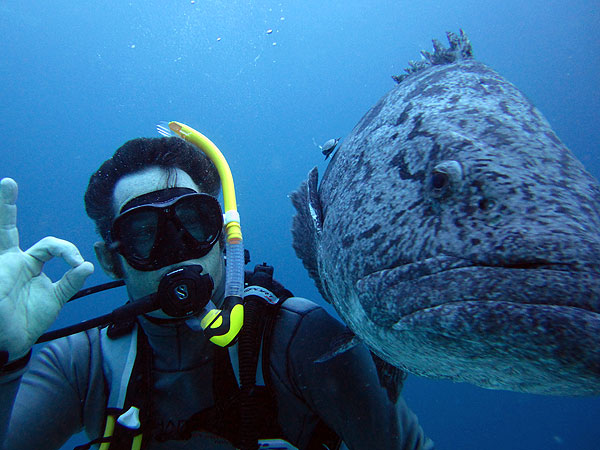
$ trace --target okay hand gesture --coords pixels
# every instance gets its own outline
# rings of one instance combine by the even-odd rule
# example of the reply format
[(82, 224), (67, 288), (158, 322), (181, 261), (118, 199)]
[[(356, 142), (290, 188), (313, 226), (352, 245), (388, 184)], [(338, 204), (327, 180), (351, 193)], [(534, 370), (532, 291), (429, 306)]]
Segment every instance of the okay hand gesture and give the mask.
[[(8, 351), (10, 361), (25, 355), (37, 340), (52, 324), (64, 303), (82, 287), (86, 278), (94, 271), (93, 264), (84, 260), (74, 244), (54, 237), (45, 237), (26, 251), (20, 250), (17, 223), (17, 210), (16, 203), (18, 187), (13, 179), (5, 178), (0, 181), (0, 350)], [(53, 282), (42, 272), (44, 263), (55, 257), (62, 257), (71, 267), (58, 282)]]

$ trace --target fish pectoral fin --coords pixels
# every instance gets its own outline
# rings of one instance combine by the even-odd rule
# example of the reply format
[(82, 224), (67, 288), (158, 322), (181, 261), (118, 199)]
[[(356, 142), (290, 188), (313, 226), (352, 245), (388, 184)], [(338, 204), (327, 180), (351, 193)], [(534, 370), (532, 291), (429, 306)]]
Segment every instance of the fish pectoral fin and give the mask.
[(300, 239), (305, 239), (304, 235), (307, 233), (313, 234), (322, 232), (323, 217), (318, 190), (318, 170), (316, 166), (309, 172), (307, 179), (301, 184), (299, 188), (289, 196), (297, 212), (293, 224), (293, 232), (297, 231), (303, 233), (297, 236)]
[(310, 216), (313, 224), (313, 228), (316, 233), (321, 233), (323, 224), (323, 216), (320, 199), (318, 191), (318, 170), (316, 166), (309, 172), (306, 183), (307, 189), (307, 203)]
[(323, 296), (324, 292), (318, 269), (317, 252), (323, 224), (323, 215), (318, 190), (318, 170), (315, 166), (309, 173), (307, 178), (296, 191), (291, 194), (290, 198), (296, 210), (296, 214), (293, 219), (292, 225), (293, 245), (296, 254), (301, 261)]
[(333, 340), (329, 349), (322, 355), (313, 362), (318, 363), (323, 363), (329, 361), (334, 358), (352, 349), (357, 346), (360, 342), (359, 338), (352, 332), (348, 329), (347, 329)]

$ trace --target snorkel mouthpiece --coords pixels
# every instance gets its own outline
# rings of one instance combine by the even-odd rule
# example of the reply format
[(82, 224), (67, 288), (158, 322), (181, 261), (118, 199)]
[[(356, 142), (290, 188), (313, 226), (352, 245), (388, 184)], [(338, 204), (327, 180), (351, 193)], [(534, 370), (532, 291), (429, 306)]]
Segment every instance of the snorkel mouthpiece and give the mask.
[[(172, 121), (168, 123), (168, 129), (183, 139), (191, 143), (208, 156), (216, 167), (221, 180), (225, 210), (224, 220), (226, 235), (226, 253), (227, 257), (226, 272), (225, 299), (221, 309), (214, 309), (208, 312), (202, 320), (201, 325), (210, 341), (222, 347), (231, 345), (241, 330), (244, 318), (243, 298), (244, 280), (244, 252), (239, 213), (238, 214), (233, 179), (229, 165), (220, 151), (212, 141), (194, 129), (184, 124)], [(159, 124), (157, 128), (161, 134), (165, 135), (169, 132), (163, 124)]]

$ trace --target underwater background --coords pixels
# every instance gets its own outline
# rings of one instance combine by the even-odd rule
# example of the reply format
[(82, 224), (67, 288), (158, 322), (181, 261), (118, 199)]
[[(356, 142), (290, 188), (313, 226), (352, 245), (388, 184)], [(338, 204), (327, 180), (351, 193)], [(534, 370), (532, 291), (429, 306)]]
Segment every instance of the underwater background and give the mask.
[[(600, 3), (596, 0), (476, 0), (434, 1), (378, 0), (282, 1), (218, 0), (48, 1), (0, 0), (0, 177), (10, 176), (19, 183), (18, 216), (21, 245), (24, 250), (48, 234), (75, 242), (85, 258), (95, 262), (92, 246), (97, 238), (83, 208), (83, 195), (90, 175), (122, 142), (140, 136), (156, 136), (156, 122), (176, 119), (208, 135), (224, 153), (233, 171), (246, 246), (252, 254), (251, 266), (265, 261), (275, 266), (275, 276), (294, 293), (323, 302), (292, 249), (290, 228), (293, 209), (288, 197), (315, 164), (323, 174), (326, 164), (317, 145), (333, 137), (346, 136), (373, 104), (395, 85), (390, 75), (402, 73), (409, 60), (419, 60), (419, 50), (431, 50), (432, 37), (446, 43), (445, 32), (464, 29), (472, 43), (476, 59), (486, 63), (522, 90), (550, 121), (555, 132), (597, 179), (600, 175)], [(600, 398), (565, 398), (487, 390), (468, 385), (409, 376), (402, 393), (438, 449), (488, 450), (600, 450)], [(127, 300), (122, 288), (66, 305), (55, 326), (63, 326), (108, 312)], [(48, 275), (57, 280), (67, 268), (63, 262), (53, 261), (45, 266)], [(108, 281), (97, 265), (86, 286)], [(64, 445), (65, 450), (88, 440), (80, 434)]]

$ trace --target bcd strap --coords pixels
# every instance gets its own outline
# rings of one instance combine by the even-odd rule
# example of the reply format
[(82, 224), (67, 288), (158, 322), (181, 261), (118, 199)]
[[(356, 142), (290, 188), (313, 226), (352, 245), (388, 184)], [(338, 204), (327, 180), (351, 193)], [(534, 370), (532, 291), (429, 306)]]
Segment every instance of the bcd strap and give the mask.
[[(140, 329), (137, 335), (137, 354), (127, 389), (123, 409), (107, 408), (108, 415), (104, 437), (90, 443), (103, 442), (99, 450), (137, 450), (144, 449), (148, 443), (148, 439), (143, 439), (143, 435), (150, 421), (152, 374), (152, 359), (151, 350), (145, 334)], [(135, 409), (135, 418), (133, 422), (138, 424), (133, 426), (123, 426), (124, 421), (120, 419)]]
[[(267, 309), (268, 314), (260, 313), (264, 323), (263, 338), (263, 351), (262, 370), (266, 388), (268, 389), (271, 398), (275, 398), (270, 372), (270, 352), (273, 333), (273, 329), (277, 313), (282, 304), (293, 295), (289, 290), (285, 289), (282, 285), (272, 278), (273, 272), (273, 268), (264, 264), (261, 266), (256, 266), (254, 273), (250, 280), (253, 286), (247, 287), (243, 292), (261, 297), (265, 302), (271, 304)], [(332, 450), (337, 450), (341, 447), (342, 440), (333, 429), (328, 426), (323, 420), (319, 420), (316, 425), (311, 437), (309, 444), (306, 450), (322, 450), (326, 448)], [(267, 289), (271, 289), (276, 294), (277, 302), (273, 303), (269, 294), (274, 295)], [(261, 288), (266, 288), (266, 293), (261, 291)]]

